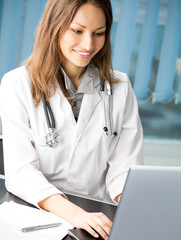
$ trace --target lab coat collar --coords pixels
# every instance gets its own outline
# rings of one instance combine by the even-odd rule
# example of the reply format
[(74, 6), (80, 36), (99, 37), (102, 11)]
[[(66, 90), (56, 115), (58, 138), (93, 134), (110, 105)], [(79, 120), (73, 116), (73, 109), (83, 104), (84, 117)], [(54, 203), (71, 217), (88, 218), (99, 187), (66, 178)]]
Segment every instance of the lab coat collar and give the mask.
[(89, 64), (83, 76), (79, 86), (78, 85), (78, 89), (76, 90), (70, 79), (66, 73), (65, 72), (63, 68), (61, 68), (63, 75), (64, 75), (65, 87), (68, 91), (69, 92), (74, 94), (78, 93), (82, 93), (91, 94), (93, 93), (94, 84), (93, 83), (93, 64)]
[(92, 94), (84, 94), (79, 115), (78, 121), (76, 123), (72, 110), (72, 108), (69, 102), (65, 97), (62, 92), (57, 81), (57, 93), (60, 97), (60, 104), (62, 108), (63, 111), (67, 117), (67, 118), (72, 124), (75, 128), (76, 132), (75, 145), (77, 144), (90, 118), (93, 111), (97, 104), (101, 99), (100, 88), (99, 89), (100, 79), (100, 75), (99, 71), (96, 66), (92, 64), (91, 68), (88, 70), (91, 78), (91, 82), (93, 85), (92, 92), (93, 90)]

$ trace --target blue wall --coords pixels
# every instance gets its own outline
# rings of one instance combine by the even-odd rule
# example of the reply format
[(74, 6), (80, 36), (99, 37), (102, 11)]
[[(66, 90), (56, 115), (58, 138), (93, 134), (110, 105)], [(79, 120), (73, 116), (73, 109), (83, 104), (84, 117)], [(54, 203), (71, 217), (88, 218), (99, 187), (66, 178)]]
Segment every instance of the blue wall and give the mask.
[[(181, 73), (179, 76), (180, 69), (176, 69), (176, 65), (181, 47), (181, 30), (180, 26), (181, 18), (181, 0), (112, 0), (112, 4), (114, 13), (114, 21), (111, 38), (113, 53), (113, 67), (128, 74), (131, 79), (137, 98), (141, 100), (149, 98), (154, 102), (158, 101), (162, 102), (174, 99), (176, 103), (181, 103)], [(4, 73), (18, 66), (31, 54), (34, 32), (38, 23), (47, 0), (0, 0), (0, 80)], [(154, 60), (158, 62), (153, 83), (151, 81), (151, 76), (154, 70), (153, 65)], [(159, 17), (165, 13), (165, 19), (160, 25)]]
[(47, 0), (0, 0), (0, 33), (0, 80), (4, 74), (8, 71), (18, 66), (31, 54), (33, 42), (33, 38), (36, 27), (41, 17), (46, 1)]

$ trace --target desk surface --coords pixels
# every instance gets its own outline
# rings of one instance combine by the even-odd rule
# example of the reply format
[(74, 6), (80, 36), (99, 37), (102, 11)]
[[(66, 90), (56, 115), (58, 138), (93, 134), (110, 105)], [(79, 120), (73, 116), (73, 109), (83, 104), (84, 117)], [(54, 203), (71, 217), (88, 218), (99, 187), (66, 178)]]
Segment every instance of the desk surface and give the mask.
[[(69, 200), (82, 208), (87, 211), (92, 212), (102, 212), (106, 215), (112, 220), (113, 220), (116, 210), (117, 207), (113, 205), (106, 203), (101, 202), (89, 199), (84, 198), (86, 197), (81, 197), (68, 194), (66, 194)], [(12, 200), (15, 202), (20, 203), (18, 204), (30, 205), (21, 199), (8, 192), (5, 187), (5, 180), (0, 178), (0, 204), (4, 202), (4, 201), (8, 201)], [(63, 239), (66, 240), (73, 240), (68, 236), (67, 236)]]

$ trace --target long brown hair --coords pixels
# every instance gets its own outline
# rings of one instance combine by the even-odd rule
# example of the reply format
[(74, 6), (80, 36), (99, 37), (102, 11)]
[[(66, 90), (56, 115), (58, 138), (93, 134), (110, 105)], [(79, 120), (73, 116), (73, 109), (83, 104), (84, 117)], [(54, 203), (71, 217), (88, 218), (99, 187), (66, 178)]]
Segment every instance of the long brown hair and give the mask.
[(36, 30), (34, 44), (32, 54), (27, 60), (25, 65), (31, 80), (32, 88), (32, 96), (37, 106), (41, 100), (41, 89), (45, 94), (47, 100), (54, 95), (56, 87), (56, 80), (57, 80), (63, 93), (67, 98), (64, 83), (64, 79), (62, 73), (60, 69), (61, 63), (61, 56), (59, 46), (59, 39), (60, 35), (65, 31), (72, 21), (79, 7), (85, 3), (90, 3), (102, 8), (105, 14), (106, 18), (106, 32), (105, 43), (102, 49), (95, 55), (91, 61), (97, 66), (100, 72), (101, 79), (104, 83), (104, 79), (108, 80), (111, 85), (113, 79), (112, 73), (111, 52), (110, 33), (112, 24), (112, 12), (110, 0), (49, 0), (46, 5), (43, 15)]

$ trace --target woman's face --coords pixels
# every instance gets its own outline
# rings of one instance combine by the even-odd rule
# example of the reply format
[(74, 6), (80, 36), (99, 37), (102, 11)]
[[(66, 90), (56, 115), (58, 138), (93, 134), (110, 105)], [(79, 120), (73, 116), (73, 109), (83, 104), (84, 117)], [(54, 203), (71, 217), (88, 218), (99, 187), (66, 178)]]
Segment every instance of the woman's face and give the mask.
[(106, 22), (106, 18), (103, 10), (89, 3), (85, 3), (78, 10), (76, 14), (71, 23), (64, 33), (60, 38), (59, 43), (60, 49), (62, 56), (61, 61), (62, 59), (62, 65), (66, 71), (70, 71), (76, 68), (84, 68), (88, 65), (91, 60), (100, 50), (104, 46), (105, 40)]

